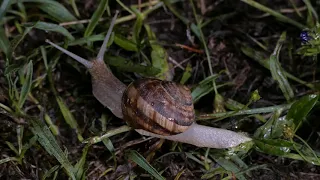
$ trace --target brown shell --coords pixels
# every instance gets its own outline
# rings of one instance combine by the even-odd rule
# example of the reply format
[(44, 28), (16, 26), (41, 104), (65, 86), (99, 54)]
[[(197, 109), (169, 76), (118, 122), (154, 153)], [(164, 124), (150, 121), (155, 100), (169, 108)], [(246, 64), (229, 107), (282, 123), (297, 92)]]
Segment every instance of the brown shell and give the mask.
[(195, 116), (191, 93), (189, 89), (186, 86), (169, 81), (163, 81), (156, 79), (142, 79), (134, 82), (129, 85), (124, 93), (122, 100), (122, 110), (124, 118), (129, 125), (137, 129), (143, 129), (161, 135), (171, 135), (183, 132), (194, 122)]

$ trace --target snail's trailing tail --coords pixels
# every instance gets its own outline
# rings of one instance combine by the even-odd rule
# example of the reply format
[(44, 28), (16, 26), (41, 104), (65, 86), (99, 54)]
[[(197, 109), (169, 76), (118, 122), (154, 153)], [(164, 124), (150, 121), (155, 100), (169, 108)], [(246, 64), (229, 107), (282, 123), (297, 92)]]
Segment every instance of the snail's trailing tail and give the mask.
[(169, 136), (163, 136), (151, 133), (140, 129), (136, 130), (138, 132), (143, 135), (161, 138), (180, 142), (194, 145), (198, 147), (204, 147), (222, 149), (235, 147), (243, 143), (245, 143), (252, 140), (252, 139), (248, 137), (243, 134), (224, 129), (217, 128), (206, 126), (201, 125), (194, 123), (189, 129), (184, 132), (180, 134)]

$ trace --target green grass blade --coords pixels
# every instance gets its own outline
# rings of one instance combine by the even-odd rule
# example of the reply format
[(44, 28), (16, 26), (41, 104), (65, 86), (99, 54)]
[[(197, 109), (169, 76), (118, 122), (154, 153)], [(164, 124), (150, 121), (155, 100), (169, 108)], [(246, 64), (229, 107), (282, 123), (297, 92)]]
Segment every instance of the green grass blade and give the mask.
[(41, 180), (44, 180), (51, 176), (51, 174), (58, 170), (59, 169), (59, 165), (56, 165), (54, 166), (47, 171), (42, 177)]
[(289, 122), (284, 119), (281, 119), (280, 117), (284, 110), (285, 109), (279, 108), (280, 109), (276, 110), (266, 123), (261, 126), (257, 129), (256, 130), (253, 137), (270, 139), (275, 138), (280, 138), (283, 134), (284, 128), (287, 123)]
[(132, 41), (127, 39), (123, 36), (120, 34), (115, 34), (114, 39), (115, 44), (116, 44), (122, 48), (128, 51), (131, 51), (138, 52), (138, 49), (136, 44)]
[(111, 154), (114, 161), (114, 165), (117, 166), (117, 158), (115, 153), (115, 149), (113, 144), (111, 140), (108, 138), (104, 138), (102, 141), (103, 145), (104, 144)]
[(166, 51), (157, 41), (156, 36), (152, 30), (151, 29), (149, 25), (146, 25), (144, 26), (147, 32), (148, 36), (149, 43), (152, 49), (151, 54), (151, 56), (152, 66), (156, 68), (162, 70), (154, 77), (156, 77), (163, 80), (170, 80), (172, 79), (172, 75), (170, 73), (169, 65), (167, 59), (168, 59), (168, 55)]
[(284, 104), (282, 105), (276, 105), (268, 107), (259, 108), (251, 109), (247, 109), (232, 111), (224, 112), (220, 113), (216, 113), (200, 115), (196, 117), (196, 120), (204, 120), (208, 119), (221, 118), (233, 116), (246, 115), (251, 115), (263, 113), (271, 113), (276, 111), (282, 108), (285, 110), (289, 109), (291, 106), (291, 104)]
[(295, 151), (297, 151), (300, 156), (306, 161), (312, 164), (319, 164), (320, 162), (319, 156), (318, 158), (319, 153), (315, 152), (305, 140), (300, 137), (296, 135), (295, 136), (296, 138), (300, 140), (303, 144), (304, 148), (302, 149), (300, 145), (300, 144), (295, 143), (293, 144)]
[(84, 37), (90, 36), (92, 33), (94, 29), (98, 23), (100, 18), (101, 18), (105, 11), (108, 5), (108, 0), (101, 0), (96, 10), (91, 18), (90, 22), (87, 27), (84, 34)]
[[(10, 42), (11, 51), (14, 52), (17, 47), (20, 43), (32, 29), (33, 28), (26, 28), (23, 33), (22, 35), (19, 35), (15, 37)], [(11, 56), (11, 54), (9, 59), (10, 61)]]
[(56, 32), (61, 34), (65, 36), (70, 40), (74, 40), (75, 39), (68, 30), (63, 27), (56, 24), (44, 22), (39, 21), (39, 22), (30, 23), (24, 24), (26, 27), (30, 27), (40, 29), (46, 31)]
[(76, 179), (81, 180), (79, 179), (83, 179), (84, 176), (85, 178), (85, 172), (84, 167), (86, 160), (87, 155), (90, 145), (87, 144), (83, 149), (81, 158), (80, 159), (77, 163), (74, 168), (74, 173), (76, 177)]
[[(267, 55), (263, 53), (262, 52), (255, 49), (253, 49), (247, 46), (242, 46), (241, 49), (242, 52), (247, 56), (251, 58), (267, 69), (270, 70), (270, 62), (267, 58)], [(289, 73), (284, 70), (282, 71), (285, 73), (286, 77), (290, 79), (306, 86), (312, 89), (315, 89), (315, 86), (312, 84), (302, 80)]]
[(0, 7), (0, 20), (3, 20), (3, 18), (6, 12), (9, 8), (11, 6), (12, 2), (11, 0), (3, 0)]
[(213, 176), (220, 175), (222, 178), (222, 176), (225, 177), (225, 174), (230, 175), (228, 174), (232, 174), (223, 168), (221, 167), (217, 167), (219, 168), (216, 168), (212, 170), (210, 170), (203, 175), (202, 174), (201, 179), (211, 179), (215, 177)]
[(200, 164), (200, 165), (205, 167), (205, 162), (204, 162), (198, 158), (194, 155), (192, 154), (194, 153), (185, 152), (186, 157), (191, 160), (199, 164)]
[(125, 125), (122, 126), (117, 128), (116, 128), (112, 130), (109, 130), (105, 133), (100, 136), (94, 136), (83, 141), (83, 143), (88, 143), (93, 144), (98, 143), (104, 140), (105, 139), (115, 135), (119, 135), (118, 134), (132, 130), (132, 127)]
[(186, 18), (179, 13), (172, 5), (171, 1), (169, 0), (163, 0), (164, 3), (173, 14), (185, 24), (186, 24), (186, 25), (190, 23), (190, 20), (187, 18)]
[(0, 29), (0, 50), (4, 52), (6, 56), (7, 55), (8, 55), (10, 51), (10, 43), (7, 37), (3, 28), (1, 26)]
[(247, 173), (248, 175), (251, 171), (259, 169), (267, 169), (268, 164), (267, 166), (267, 164), (264, 164), (260, 165), (256, 165), (245, 169), (241, 171), (236, 173), (223, 178), (223, 179), (220, 180), (228, 180), (233, 179), (234, 176), (239, 177), (237, 176)]
[(53, 155), (66, 171), (71, 178), (71, 179), (76, 180), (75, 176), (73, 172), (73, 167), (69, 161), (67, 157), (60, 147), (58, 143), (51, 132), (47, 126), (38, 120), (36, 119), (32, 119), (31, 121), (32, 125), (31, 129), (34, 135), (38, 136), (38, 141), (43, 147), (50, 155)]
[[(245, 105), (232, 99), (228, 98), (227, 100), (226, 98), (225, 104), (224, 104), (227, 109), (235, 111), (240, 110), (244, 110), (251, 109), (249, 108)], [(265, 118), (261, 115), (260, 114), (257, 114), (253, 115), (254, 117), (262, 122), (266, 122)]]
[(29, 149), (34, 145), (35, 145), (38, 139), (38, 137), (36, 136), (32, 136), (34, 137), (30, 138), (28, 143), (24, 144), (21, 151), (19, 159), (20, 157), (20, 159), (24, 158), (24, 156), (27, 150)]
[(237, 165), (243, 169), (247, 169), (248, 167), (248, 166), (238, 155), (234, 155), (230, 157), (231, 160), (237, 164), (239, 164)]
[(59, 129), (59, 127), (53, 123), (52, 119), (50, 117), (47, 113), (44, 113), (44, 119), (47, 124), (48, 126), (49, 124), (49, 127), (52, 133), (56, 136), (58, 136), (60, 134)]
[(154, 76), (160, 73), (161, 71), (161, 70), (152, 66), (148, 66), (135, 63), (132, 61), (119, 56), (105, 56), (105, 60), (106, 60), (108, 65), (113, 66), (122, 71), (140, 73), (147, 76)]
[(17, 161), (19, 160), (15, 157), (6, 157), (8, 158), (0, 159), (0, 165), (5, 163), (8, 162), (13, 161)]
[(21, 155), (22, 149), (23, 144), (22, 146), (22, 141), (24, 134), (24, 126), (18, 125), (16, 128), (18, 129), (16, 130), (17, 132), (18, 149), (18, 150), (19, 153), (17, 154)]
[(308, 11), (308, 13), (307, 22), (306, 22), (309, 27), (314, 27), (316, 21), (317, 23), (319, 19), (318, 16), (317, 12), (314, 8), (309, 0), (303, 0), (303, 1), (307, 7)]
[(61, 112), (65, 120), (70, 126), (72, 128), (75, 130), (78, 136), (78, 140), (81, 142), (83, 141), (83, 137), (82, 137), (80, 129), (77, 122), (76, 121), (74, 117), (67, 106), (66, 105), (61, 97), (57, 96), (56, 99), (57, 102), (59, 106)]
[(191, 63), (188, 63), (186, 67), (182, 77), (181, 78), (180, 82), (181, 84), (185, 84), (192, 76), (192, 67)]
[(17, 157), (19, 154), (19, 152), (18, 151), (12, 143), (8, 141), (5, 141), (5, 142), (7, 145), (16, 155)]
[(297, 9), (297, 5), (296, 4), (298, 3), (293, 0), (290, 0), (290, 3), (293, 8), (294, 9), (296, 14), (300, 17), (302, 17), (302, 15), (298, 8)]
[(256, 146), (256, 149), (259, 151), (273, 155), (280, 156), (284, 155), (290, 152), (293, 147), (293, 144), (289, 141), (284, 140), (280, 139), (255, 139), (254, 142)]
[(294, 103), (292, 105), (287, 114), (286, 118), (288, 121), (292, 121), (295, 126), (296, 131), (304, 121), (306, 117), (316, 104), (318, 102), (319, 96), (320, 95), (312, 94), (311, 95), (307, 95), (303, 97)]
[(299, 154), (292, 153), (288, 153), (288, 154), (283, 155), (280, 157), (295, 159), (295, 160), (306, 161), (312, 164), (319, 166), (320, 164), (317, 162), (318, 160), (314, 158), (309, 156), (307, 157), (303, 157)]
[(150, 174), (155, 178), (158, 180), (164, 180), (165, 178), (161, 176), (159, 172), (157, 172), (157, 170), (151, 166), (143, 156), (136, 151), (132, 150), (127, 154), (127, 155), (129, 159), (135, 162), (136, 163)]
[[(66, 9), (63, 5), (56, 1), (52, 0), (22, 0), (18, 2), (28, 2), (39, 3), (38, 7), (44, 12), (46, 13), (55, 19), (59, 22), (64, 22), (77, 21), (77, 18), (70, 13), (67, 8)], [(78, 25), (74, 25), (70, 26), (72, 27), (79, 30), (84, 28), (85, 27), (81, 24), (76, 24)]]
[(69, 43), (68, 46), (74, 46), (79, 45), (86, 44), (98, 41), (103, 41), (105, 37), (105, 35), (101, 34), (97, 34), (99, 35), (92, 35), (87, 37), (79, 38)]
[(74, 12), (78, 18), (80, 15), (80, 14), (76, 4), (75, 0), (70, 0), (70, 3), (74, 11)]
[(196, 102), (204, 96), (213, 91), (214, 89), (213, 84), (212, 86), (212, 81), (215, 81), (219, 76), (219, 74), (214, 74), (216, 75), (210, 76), (208, 77), (199, 83), (199, 85), (192, 90), (192, 95), (191, 93), (194, 102)]
[(21, 108), (23, 106), (29, 92), (30, 92), (32, 84), (33, 67), (33, 65), (32, 61), (30, 61), (27, 66), (27, 71), (26, 76), (21, 89), (20, 96), (18, 104), (18, 107)]
[(279, 61), (279, 56), (282, 45), (285, 40), (286, 36), (286, 32), (283, 32), (278, 42), (274, 51), (270, 57), (270, 69), (273, 79), (277, 81), (279, 85), (279, 86), (288, 102), (289, 101), (294, 97), (294, 95), (293, 91), (285, 74), (285, 72), (282, 68)]
[[(209, 69), (210, 73), (210, 75), (213, 75), (213, 70), (212, 65), (211, 58), (208, 47), (207, 46), (207, 42), (205, 37), (202, 31), (201, 24), (200, 20), (196, 17), (198, 17), (195, 6), (192, 0), (190, 0), (192, 6), (193, 12), (193, 16), (194, 14), (197, 23), (196, 28), (197, 30), (193, 32), (199, 32), (195, 34), (199, 34), (198, 37), (200, 34), (200, 39), (205, 50), (205, 52), (207, 59)], [(217, 90), (215, 86), (216, 86), (215, 81), (212, 81), (214, 88), (216, 94), (217, 94)]]
[(136, 15), (137, 17), (135, 23), (133, 27), (133, 39), (138, 46), (139, 49), (139, 47), (141, 42), (140, 41), (140, 33), (142, 28), (143, 22), (145, 17), (139, 12), (136, 11)]
[(131, 9), (121, 2), (121, 0), (116, 0), (119, 5), (125, 10), (129, 12), (131, 14), (135, 14)]
[(285, 22), (293, 25), (301, 29), (307, 28), (306, 27), (306, 26), (287, 17), (278, 12), (275, 11), (257, 2), (253, 0), (241, 0), (241, 1), (246, 3), (260, 10), (270, 14), (271, 15), (275, 17), (279, 20), (283, 22)]
[[(4, 113), (8, 113), (12, 114), (13, 112), (13, 110), (9, 107), (1, 103), (0, 104), (0, 108), (1, 108), (6, 112)], [(3, 113), (3, 112), (2, 111), (2, 113)]]
[[(236, 174), (236, 173), (241, 171), (240, 167), (238, 165), (231, 161), (231, 159), (227, 159), (223, 157), (214, 157), (214, 160), (221, 166), (225, 169), (232, 172)], [(242, 180), (246, 180), (246, 178), (242, 175), (236, 175), (237, 179)]]
[(109, 151), (111, 154), (112, 152), (113, 157), (114, 155), (115, 149), (113, 144), (111, 140), (108, 138), (106, 138), (102, 140), (103, 143)]
[[(191, 26), (190, 27), (192, 31), (197, 37), (200, 41), (201, 39), (199, 29), (198, 27), (187, 18), (183, 17), (180, 12), (173, 7), (172, 3), (176, 3), (169, 0), (163, 0), (164, 3), (169, 10), (179, 19), (187, 26)], [(203, 27), (201, 26), (203, 25), (199, 26), (199, 27)]]

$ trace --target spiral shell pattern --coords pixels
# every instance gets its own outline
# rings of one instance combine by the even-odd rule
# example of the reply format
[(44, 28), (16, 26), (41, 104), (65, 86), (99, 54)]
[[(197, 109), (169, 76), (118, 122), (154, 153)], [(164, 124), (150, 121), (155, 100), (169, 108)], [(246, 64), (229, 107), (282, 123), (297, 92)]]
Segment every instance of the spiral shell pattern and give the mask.
[(137, 129), (143, 129), (147, 131), (162, 135), (174, 135), (183, 132), (188, 129), (190, 125), (194, 122), (195, 116), (191, 92), (186, 86), (170, 81), (164, 81), (156, 79), (151, 79), (147, 78), (147, 79), (136, 80), (128, 86), (122, 98), (122, 110), (124, 118), (129, 125)]

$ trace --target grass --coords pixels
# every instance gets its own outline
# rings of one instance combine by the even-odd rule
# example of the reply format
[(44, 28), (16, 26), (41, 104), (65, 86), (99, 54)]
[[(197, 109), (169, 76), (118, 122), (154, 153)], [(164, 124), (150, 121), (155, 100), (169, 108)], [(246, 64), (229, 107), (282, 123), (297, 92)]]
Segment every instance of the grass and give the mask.
[[(151, 0), (133, 4), (123, 1), (94, 0), (85, 2), (76, 1), (30, 0), (15, 1), (3, 0), (0, 7), (0, 37), (1, 65), (0, 92), (1, 137), (0, 178), (5, 179), (200, 179), (274, 179), (278, 177), (286, 179), (298, 178), (309, 179), (320, 176), (319, 139), (319, 74), (317, 59), (320, 52), (320, 44), (319, 5), (308, 0), (296, 1), (278, 1), (274, 4), (267, 1), (212, 1)], [(138, 78), (153, 77), (184, 83), (191, 87), (197, 116), (197, 123), (247, 133), (254, 141), (231, 149), (216, 149), (200, 148), (185, 144), (144, 137), (135, 132), (123, 121), (115, 117), (94, 98), (91, 91), (91, 82), (89, 73), (80, 65), (44, 42), (46, 38), (87, 59), (95, 57), (106, 33), (115, 10), (120, 12), (108, 49), (106, 61), (116, 76), (123, 82), (127, 84)], [(306, 33), (302, 41), (299, 36), (302, 31)]]

